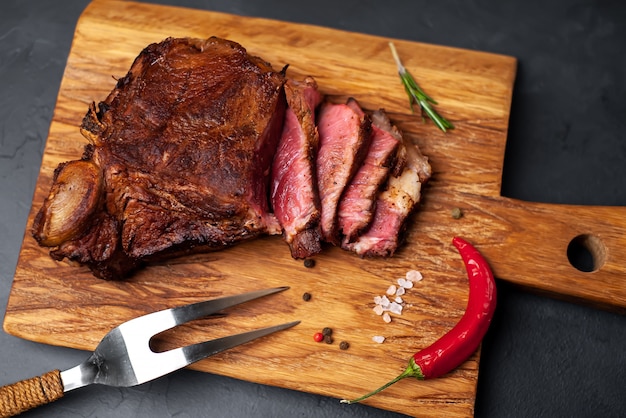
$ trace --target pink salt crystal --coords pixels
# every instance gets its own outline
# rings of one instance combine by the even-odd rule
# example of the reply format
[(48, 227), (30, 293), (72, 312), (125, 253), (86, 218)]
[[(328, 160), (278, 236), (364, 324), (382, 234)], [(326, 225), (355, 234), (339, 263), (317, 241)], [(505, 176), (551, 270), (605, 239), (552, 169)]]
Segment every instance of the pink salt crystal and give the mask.
[(414, 282), (421, 281), (423, 278), (422, 274), (418, 271), (414, 270), (411, 270), (406, 273), (406, 279), (412, 282)]
[(395, 314), (397, 315), (401, 315), (402, 311), (402, 305), (396, 302), (392, 302), (390, 305), (389, 310), (390, 312)]

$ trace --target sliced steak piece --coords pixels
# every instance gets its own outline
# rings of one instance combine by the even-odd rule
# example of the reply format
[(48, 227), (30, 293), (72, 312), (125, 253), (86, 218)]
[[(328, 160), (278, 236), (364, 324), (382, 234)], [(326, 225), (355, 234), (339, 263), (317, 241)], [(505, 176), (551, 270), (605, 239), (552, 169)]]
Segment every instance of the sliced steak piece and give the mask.
[(320, 146), (317, 159), (317, 173), (319, 192), (322, 207), (321, 218), (321, 227), (324, 240), (334, 244), (339, 244), (339, 237), (337, 225), (337, 212), (340, 199), (345, 188), (349, 183), (360, 166), (367, 152), (371, 138), (371, 119), (363, 113), (355, 100), (351, 99), (345, 104), (335, 104), (327, 102), (322, 104), (318, 119), (318, 127), (320, 139)]
[(401, 242), (408, 217), (417, 207), (421, 199), (422, 185), (427, 182), (431, 175), (431, 168), (427, 157), (423, 156), (418, 147), (411, 144), (403, 144), (407, 155), (407, 161), (401, 173), (396, 176), (390, 176), (385, 190), (380, 193), (377, 199), (373, 220), (366, 231), (353, 242), (343, 244), (342, 248), (353, 251), (362, 256), (378, 256), (385, 257), (392, 256)]
[(380, 109), (372, 113), (372, 139), (366, 156), (362, 165), (346, 189), (340, 201), (338, 211), (338, 225), (345, 242), (351, 242), (368, 226), (372, 219), (376, 200), (380, 188), (386, 181), (392, 168), (402, 166), (396, 163), (402, 137), (398, 129), (391, 124), (384, 110)]
[(319, 145), (319, 137), (315, 121), (315, 110), (322, 100), (322, 96), (318, 90), (315, 80), (308, 76), (303, 82), (288, 80), (284, 86), (288, 105), (281, 138), (272, 164), (271, 202), (274, 212), (283, 230), (283, 237), (288, 244), (293, 258), (306, 258), (321, 251), (320, 205), (315, 168), (315, 159)]
[[(42, 231), (73, 230), (71, 234), (53, 242), (54, 257), (60, 259), (66, 257), (90, 266), (96, 275), (108, 279), (121, 278), (142, 262), (187, 252), (220, 249), (264, 233), (281, 233), (280, 225), (269, 210), (268, 193), (270, 168), (282, 128), (286, 104), (283, 87), (285, 71), (275, 72), (269, 63), (250, 55), (237, 43), (213, 37), (209, 39), (169, 39), (146, 47), (135, 60), (126, 76), (120, 78), (109, 96), (97, 106), (92, 104), (83, 121), (81, 131), (90, 141), (83, 159), (95, 165), (100, 171), (103, 184), (100, 188), (99, 206), (80, 218), (83, 223), (78, 229), (63, 227), (63, 222), (73, 222), (67, 217), (54, 217), (52, 202), (63, 198), (52, 190), (33, 226), (34, 237), (43, 245), (50, 241), (42, 236)], [(64, 186), (62, 196), (82, 192)], [(98, 237), (104, 236), (108, 245), (103, 246)]]

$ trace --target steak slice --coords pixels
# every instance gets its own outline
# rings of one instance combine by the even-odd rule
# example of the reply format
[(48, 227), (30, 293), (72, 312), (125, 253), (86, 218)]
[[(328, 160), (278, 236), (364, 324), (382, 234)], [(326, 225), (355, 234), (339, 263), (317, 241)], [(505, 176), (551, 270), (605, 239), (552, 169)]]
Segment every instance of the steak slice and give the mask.
[(338, 211), (338, 223), (345, 242), (352, 242), (371, 222), (377, 196), (381, 187), (386, 181), (392, 168), (402, 165), (396, 163), (402, 137), (398, 129), (391, 124), (384, 110), (380, 109), (372, 113), (372, 139), (366, 156), (362, 165), (346, 189), (340, 201)]
[(271, 201), (274, 213), (282, 227), (284, 240), (288, 243), (293, 258), (306, 258), (321, 251), (320, 206), (315, 168), (315, 160), (319, 144), (319, 137), (315, 121), (315, 110), (322, 100), (322, 96), (318, 90), (315, 80), (308, 76), (303, 82), (288, 80), (285, 85), (285, 90), (288, 107), (286, 111), (282, 134), (272, 166)]
[[(276, 73), (268, 62), (250, 55), (237, 43), (214, 37), (206, 40), (170, 38), (145, 48), (134, 61), (127, 75), (121, 78), (107, 98), (97, 106), (92, 103), (82, 123), (81, 132), (90, 142), (82, 159), (98, 169), (103, 183), (77, 190), (57, 184), (59, 176), (55, 177), (51, 192), (33, 224), (33, 235), (43, 246), (52, 243), (53, 258), (67, 258), (88, 265), (97, 276), (108, 279), (121, 278), (145, 261), (190, 252), (220, 249), (264, 233), (277, 234), (282, 230), (269, 208), (268, 193), (270, 168), (282, 128), (286, 104), (284, 94), (284, 70)], [(80, 228), (62, 227), (73, 220), (71, 216), (55, 216), (50, 208), (59, 207), (53, 201), (75, 201), (73, 215), (82, 211)], [(71, 198), (73, 193), (83, 193), (85, 188), (98, 191), (98, 199)], [(50, 232), (64, 230), (63, 239), (50, 239)], [(63, 176), (79, 183), (80, 175)]]
[(360, 255), (369, 257), (378, 256), (385, 257), (392, 256), (401, 243), (409, 216), (417, 207), (421, 199), (422, 185), (427, 182), (431, 175), (431, 167), (427, 159), (416, 145), (403, 143), (404, 150), (400, 152), (406, 152), (407, 158), (406, 164), (400, 174), (389, 177), (385, 190), (378, 195), (373, 219), (367, 230), (352, 242), (342, 244), (343, 249), (350, 250)]
[(339, 241), (337, 222), (337, 212), (340, 199), (343, 192), (361, 165), (366, 154), (371, 140), (371, 120), (360, 108), (354, 99), (350, 99), (347, 104), (335, 104), (327, 102), (322, 105), (318, 119), (318, 128), (320, 139), (320, 146), (317, 158), (317, 173), (319, 194), (321, 202), (321, 227), (324, 240), (337, 245)]

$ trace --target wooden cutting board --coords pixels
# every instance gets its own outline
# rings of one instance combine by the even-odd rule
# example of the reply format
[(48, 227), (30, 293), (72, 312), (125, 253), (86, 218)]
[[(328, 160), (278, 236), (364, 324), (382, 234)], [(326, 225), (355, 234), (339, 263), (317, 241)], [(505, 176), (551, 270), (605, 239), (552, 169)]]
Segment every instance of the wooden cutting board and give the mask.
[[(42, 343), (92, 350), (107, 331), (121, 322), (147, 312), (227, 294), (288, 284), (291, 290), (242, 306), (225, 318), (201, 321), (176, 329), (160, 339), (164, 345), (178, 345), (296, 319), (303, 320), (297, 327), (221, 354), (192, 366), (196, 369), (261, 383), (340, 398), (353, 398), (382, 384), (402, 371), (412, 353), (428, 345), (450, 329), (464, 312), (468, 282), (461, 259), (450, 243), (453, 236), (460, 235), (476, 245), (489, 260), (498, 278), (551, 294), (622, 310), (626, 307), (625, 268), (619, 257), (626, 244), (626, 210), (613, 207), (578, 207), (530, 203), (499, 196), (516, 60), (511, 57), (397, 40), (393, 40), (405, 65), (439, 104), (439, 110), (457, 126), (446, 135), (411, 113), (388, 47), (389, 39), (311, 26), (179, 8), (106, 0), (97, 0), (86, 9), (79, 21), (58, 97), (3, 326), (8, 333)], [(315, 76), (322, 91), (338, 100), (353, 96), (368, 110), (384, 107), (398, 126), (431, 157), (433, 176), (401, 250), (391, 259), (364, 260), (336, 248), (327, 248), (316, 260), (315, 268), (307, 268), (289, 256), (288, 248), (279, 237), (265, 237), (221, 252), (178, 259), (146, 268), (125, 282), (108, 282), (96, 279), (84, 268), (54, 261), (33, 241), (28, 228), (48, 192), (53, 171), (60, 162), (80, 158), (85, 141), (77, 130), (90, 102), (104, 99), (120, 76), (124, 75), (135, 57), (148, 44), (169, 37), (208, 37), (214, 35), (237, 41), (278, 68), (289, 63), (289, 77)], [(424, 382), (403, 381), (367, 401), (372, 406), (419, 416), (472, 416), (478, 375), (478, 353), (444, 378)], [(387, 325), (373, 313), (373, 299), (412, 268), (421, 271), (425, 278), (406, 294), (404, 312)], [(596, 259), (596, 271), (584, 273), (568, 262), (567, 249), (571, 242), (589, 249)], [(313, 343), (312, 335), (327, 326), (334, 328), (335, 344)], [(452, 219), (451, 210), (458, 207), (465, 213), (461, 219)], [(371, 341), (376, 334), (387, 337), (382, 345)], [(349, 350), (339, 350), (341, 340), (350, 342)], [(309, 302), (302, 301), (304, 291), (313, 295)]]

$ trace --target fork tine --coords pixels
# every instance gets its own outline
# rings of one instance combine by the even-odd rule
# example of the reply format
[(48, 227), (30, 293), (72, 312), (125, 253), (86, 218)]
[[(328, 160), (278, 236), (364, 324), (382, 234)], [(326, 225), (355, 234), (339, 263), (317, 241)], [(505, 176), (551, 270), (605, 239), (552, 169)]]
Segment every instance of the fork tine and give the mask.
[(300, 323), (302, 321), (294, 321), (282, 324), (245, 332), (238, 334), (224, 337), (179, 348), (185, 353), (185, 357), (187, 357), (188, 365), (210, 356), (246, 343), (282, 330), (290, 328)]
[(250, 331), (234, 335), (223, 337), (178, 348), (156, 354), (161, 365), (161, 371), (166, 366), (169, 370), (166, 372), (172, 372), (194, 363), (205, 358), (209, 357), (224, 351), (276, 332), (290, 328), (300, 323), (300, 320)]
[(206, 301), (200, 302), (178, 307), (172, 308), (171, 311), (177, 325), (180, 325), (189, 321), (210, 315), (230, 307), (249, 301), (286, 290), (290, 288), (285, 286), (262, 290), (254, 291), (236, 295), (223, 297)]

